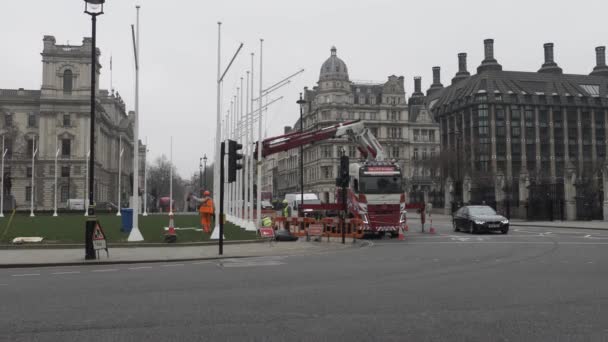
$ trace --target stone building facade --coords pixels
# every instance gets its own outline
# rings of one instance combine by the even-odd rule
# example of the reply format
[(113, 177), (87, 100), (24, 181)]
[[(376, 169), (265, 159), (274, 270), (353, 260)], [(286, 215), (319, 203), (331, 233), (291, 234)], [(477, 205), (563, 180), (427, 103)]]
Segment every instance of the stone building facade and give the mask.
[[(350, 80), (347, 66), (337, 55), (337, 50), (333, 46), (330, 56), (322, 65), (317, 86), (304, 89), (304, 103), (303, 126), (304, 130), (316, 130), (342, 122), (358, 119), (364, 121), (366, 125), (378, 139), (390, 159), (395, 159), (402, 167), (405, 187), (404, 192), (419, 191), (428, 192), (438, 187), (439, 183), (431, 181), (430, 175), (426, 178), (416, 171), (418, 162), (412, 159), (417, 150), (421, 159), (424, 150), (429, 155), (439, 151), (439, 126), (429, 114), (420, 91), (414, 95), (421, 98), (408, 104), (405, 91), (404, 78), (391, 75), (384, 83), (356, 82)], [(360, 154), (356, 147), (345, 138), (322, 141), (303, 147), (304, 171), (304, 191), (317, 193), (322, 202), (329, 203), (334, 202), (335, 190), (335, 179), (338, 173), (339, 158), (343, 152), (352, 159), (361, 158)], [(299, 191), (299, 148), (278, 154), (279, 198), (287, 193)], [(294, 124), (293, 129), (300, 130), (299, 120)], [(420, 140), (414, 143), (414, 132)], [(423, 130), (427, 137), (422, 140)]]
[[(87, 157), (89, 149), (90, 115), (90, 84), (92, 41), (85, 37), (81, 46), (57, 45), (54, 36), (45, 36), (43, 40), (42, 63), (42, 84), (40, 90), (0, 89), (0, 134), (3, 138), (6, 152), (4, 173), (5, 181), (5, 210), (13, 204), (19, 209), (30, 208), (32, 146), (36, 149), (34, 171), (34, 202), (36, 210), (51, 210), (54, 205), (55, 154), (58, 150), (57, 184), (57, 196), (58, 208), (66, 208), (67, 200), (89, 198), (86, 193), (87, 179)], [(96, 90), (95, 196), (97, 202), (117, 202), (118, 186), (119, 139), (124, 149), (122, 163), (122, 186), (123, 198), (127, 201), (132, 188), (133, 124), (133, 115), (128, 115), (125, 104), (118, 93), (100, 90), (97, 83)], [(140, 185), (143, 190), (143, 166), (145, 162), (146, 148), (140, 143)], [(94, 66), (99, 76), (102, 66), (98, 63)]]
[(447, 180), (446, 206), (452, 201), (468, 203), (486, 202), (511, 215), (536, 219), (608, 219), (608, 204), (604, 195), (607, 179), (606, 151), (608, 147), (608, 69), (605, 60), (605, 47), (596, 47), (596, 65), (589, 75), (565, 74), (555, 61), (552, 42), (544, 45), (545, 61), (537, 72), (504, 71), (493, 55), (493, 39), (484, 40), (485, 56), (475, 75), (470, 75), (466, 69), (466, 54), (459, 54), (459, 71), (450, 86), (444, 88), (435, 82), (431, 88), (427, 103), (436, 119), (441, 123), (441, 148), (456, 157), (445, 165)]

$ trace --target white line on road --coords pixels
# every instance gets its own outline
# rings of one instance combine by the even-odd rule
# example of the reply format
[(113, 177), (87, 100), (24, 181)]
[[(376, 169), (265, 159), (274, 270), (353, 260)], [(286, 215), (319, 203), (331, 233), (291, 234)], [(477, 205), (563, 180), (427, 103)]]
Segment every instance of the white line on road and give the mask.
[(209, 261), (203, 261), (201, 262), (196, 262), (192, 263), (192, 265), (196, 265), (207, 264), (211, 264), (211, 262)]
[(161, 265), (161, 267), (171, 267), (180, 266), (184, 266), (184, 264), (164, 264), (166, 265)]
[(29, 274), (14, 274), (11, 276), (16, 277), (34, 276), (38, 276), (41, 274), (39, 273), (31, 273)]
[(8, 284), (0, 284), (0, 286), (8, 286)]
[(67, 271), (63, 272), (55, 272), (50, 274), (56, 275), (73, 274), (77, 274), (81, 272), (79, 271)]
[(102, 269), (100, 270), (94, 270), (90, 272), (109, 272), (118, 271), (118, 269)]
[(146, 269), (150, 269), (153, 267), (149, 266), (141, 266), (139, 267), (133, 267), (129, 268), (129, 270), (133, 270)]

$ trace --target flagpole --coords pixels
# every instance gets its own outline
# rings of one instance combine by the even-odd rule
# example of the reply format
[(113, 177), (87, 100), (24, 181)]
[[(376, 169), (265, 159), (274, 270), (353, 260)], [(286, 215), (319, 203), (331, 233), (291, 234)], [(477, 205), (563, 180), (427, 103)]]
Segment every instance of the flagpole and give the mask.
[(259, 113), (260, 117), (258, 123), (258, 137), (257, 170), (257, 206), (256, 227), (259, 228), (261, 227), (261, 184), (262, 162), (262, 108), (263, 104), (262, 101), (263, 83), (262, 79), (263, 71), (263, 39), (260, 39), (260, 65), (259, 88)]
[(58, 157), (60, 149), (59, 148), (58, 143), (58, 139), (56, 136), (56, 148), (54, 170), (54, 211), (53, 215), (54, 217), (58, 216), (57, 211), (57, 176), (58, 170), (57, 172), (58, 164)]
[(140, 231), (138, 222), (140, 209), (139, 200), (139, 118), (140, 114), (139, 109), (139, 82), (140, 50), (140, 29), (139, 22), (140, 6), (136, 4), (136, 22), (137, 30), (136, 35), (135, 60), (135, 112), (133, 134), (134, 134), (133, 143), (133, 183), (132, 192), (133, 196), (132, 203), (133, 217), (132, 228), (129, 234), (127, 241), (132, 242), (143, 241), (144, 239)]
[(4, 217), (3, 210), (4, 212), (4, 162), (7, 151), (5, 148), (5, 137), (3, 134), (2, 139), (2, 155), (1, 166), (2, 172), (0, 199), (0, 217)]
[(31, 181), (30, 196), (31, 208), (30, 217), (34, 217), (34, 189), (35, 183), (34, 185), (35, 165), (35, 157), (37, 153), (38, 149), (36, 147), (36, 138), (35, 135), (32, 139), (33, 143), (32, 144), (32, 166)]

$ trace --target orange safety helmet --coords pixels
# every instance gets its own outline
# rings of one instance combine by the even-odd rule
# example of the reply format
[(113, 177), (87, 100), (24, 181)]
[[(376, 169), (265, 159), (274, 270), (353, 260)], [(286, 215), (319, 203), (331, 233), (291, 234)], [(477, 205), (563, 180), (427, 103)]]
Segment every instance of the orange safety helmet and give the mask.
[(204, 190), (204, 196), (209, 196), (210, 194), (210, 192), (206, 190), (205, 192)]

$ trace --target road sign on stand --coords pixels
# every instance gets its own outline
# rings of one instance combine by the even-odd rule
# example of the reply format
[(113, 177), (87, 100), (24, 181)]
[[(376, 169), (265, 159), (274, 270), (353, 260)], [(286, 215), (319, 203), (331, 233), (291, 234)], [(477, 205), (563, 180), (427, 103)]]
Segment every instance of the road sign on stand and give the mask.
[(97, 220), (96, 225), (93, 234), (93, 244), (94, 250), (98, 251), (104, 249), (109, 257), (109, 252), (107, 246), (106, 238), (102, 228), (99, 222)]

